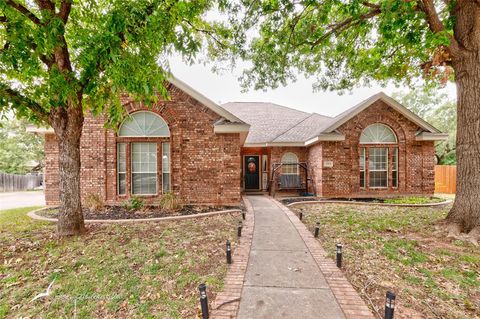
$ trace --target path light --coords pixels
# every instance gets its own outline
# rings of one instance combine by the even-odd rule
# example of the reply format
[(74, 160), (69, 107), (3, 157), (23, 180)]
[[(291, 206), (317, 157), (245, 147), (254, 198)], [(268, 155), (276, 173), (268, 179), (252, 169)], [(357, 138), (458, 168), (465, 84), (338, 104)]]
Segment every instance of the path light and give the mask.
[(242, 221), (239, 221), (237, 228), (237, 236), (240, 237), (241, 237), (242, 227)]
[(342, 267), (342, 244), (338, 243), (336, 245), (336, 259), (337, 267), (340, 268)]
[(227, 240), (226, 245), (226, 254), (227, 264), (231, 264), (232, 263), (231, 252), (231, 244), (229, 240)]
[(320, 229), (320, 222), (316, 222), (315, 230), (314, 235), (315, 238), (318, 238)]
[(395, 302), (396, 296), (394, 292), (388, 291), (386, 294), (385, 314), (385, 319), (393, 319), (394, 317)]
[(299, 214), (299, 219), (302, 220), (303, 218), (303, 213), (301, 210)]
[(245, 220), (246, 218), (246, 213), (244, 212), (242, 212), (242, 219)]
[(200, 302), (202, 314), (202, 319), (208, 319), (209, 317), (208, 301), (206, 291), (206, 285), (207, 284), (203, 283), (199, 285), (200, 297)]

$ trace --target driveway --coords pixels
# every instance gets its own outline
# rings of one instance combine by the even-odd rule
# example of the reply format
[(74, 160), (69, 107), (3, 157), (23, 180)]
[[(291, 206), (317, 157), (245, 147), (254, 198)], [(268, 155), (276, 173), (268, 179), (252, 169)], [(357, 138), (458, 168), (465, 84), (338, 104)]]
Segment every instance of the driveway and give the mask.
[(24, 192), (14, 192), (0, 193), (0, 210), (25, 207), (32, 206), (45, 206), (45, 199), (43, 191), (26, 191)]

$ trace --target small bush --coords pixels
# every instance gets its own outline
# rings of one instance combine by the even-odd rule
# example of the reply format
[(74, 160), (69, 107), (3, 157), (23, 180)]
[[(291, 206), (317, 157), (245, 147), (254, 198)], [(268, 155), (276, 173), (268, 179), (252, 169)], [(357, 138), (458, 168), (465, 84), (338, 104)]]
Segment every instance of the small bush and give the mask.
[(130, 199), (123, 202), (122, 206), (126, 209), (130, 211), (134, 211), (139, 210), (144, 207), (144, 201), (140, 197), (134, 196), (130, 198)]
[(95, 194), (89, 194), (86, 198), (85, 202), (86, 206), (89, 210), (96, 211), (101, 211), (104, 209), (105, 205), (105, 204), (103, 200), (99, 195)]
[(180, 201), (177, 196), (173, 193), (169, 192), (164, 194), (161, 198), (159, 202), (159, 205), (162, 210), (169, 211), (177, 211), (181, 209), (182, 205)]

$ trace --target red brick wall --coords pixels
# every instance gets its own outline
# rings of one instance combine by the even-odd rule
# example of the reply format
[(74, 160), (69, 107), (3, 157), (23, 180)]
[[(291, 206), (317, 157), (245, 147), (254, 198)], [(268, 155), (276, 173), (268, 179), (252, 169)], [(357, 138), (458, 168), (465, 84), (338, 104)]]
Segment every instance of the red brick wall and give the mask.
[[(170, 140), (171, 148), (171, 190), (187, 204), (212, 205), (220, 205), (239, 204), (240, 200), (241, 163), (240, 150), (240, 137), (238, 133), (232, 134), (214, 134), (212, 125), (221, 117), (212, 111), (172, 85), (169, 89), (171, 100), (159, 102), (157, 106), (150, 110), (160, 115), (168, 123), (171, 134)], [(104, 130), (102, 118), (94, 118), (88, 115), (85, 122), (81, 142), (81, 155), (82, 173), (81, 186), (83, 199), (90, 194), (99, 194), (108, 204), (119, 204), (129, 196), (117, 196), (116, 165), (116, 147), (117, 139), (114, 130)], [(45, 144), (46, 162), (46, 195), (47, 205), (58, 204), (58, 149), (56, 141), (53, 135), (47, 135)], [(130, 112), (146, 109), (143, 105), (124, 98), (125, 107)], [(159, 195), (148, 200), (156, 201)], [(161, 180), (161, 171), (157, 177)]]
[[(317, 189), (317, 194), (326, 197), (355, 197), (390, 196), (412, 194), (431, 195), (434, 191), (434, 141), (415, 141), (415, 136), (418, 126), (405, 117), (382, 102), (378, 101), (341, 126), (338, 130), (346, 135), (346, 140), (341, 142), (321, 142), (321, 160), (333, 160), (333, 168), (318, 168), (319, 164), (312, 162), (317, 160), (319, 151), (316, 146), (310, 147), (310, 164), (322, 172), (321, 192)], [(362, 130), (373, 123), (382, 123), (387, 125), (397, 134), (399, 153), (399, 184), (398, 188), (391, 187), (391, 176), (389, 172), (388, 189), (367, 189), (360, 188), (359, 181), (359, 140)], [(389, 165), (391, 165), (391, 154), (389, 154)]]

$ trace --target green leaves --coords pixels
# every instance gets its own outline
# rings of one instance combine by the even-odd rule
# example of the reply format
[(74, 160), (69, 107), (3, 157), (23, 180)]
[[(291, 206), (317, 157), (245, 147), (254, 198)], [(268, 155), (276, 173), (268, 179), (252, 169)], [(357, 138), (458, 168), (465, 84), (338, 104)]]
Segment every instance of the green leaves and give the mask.
[[(54, 11), (47, 7), (40, 10), (38, 6), (27, 3), (23, 5), (28, 14), (13, 7), (11, 1), (0, 0), (0, 16), (4, 17), (0, 23), (0, 43), (3, 47), (0, 52), (0, 87), (14, 89), (18, 94), (15, 100), (5, 94), (0, 99), (0, 114), (12, 109), (19, 115), (32, 120), (45, 121), (54, 108), (70, 106), (83, 107), (85, 112), (91, 110), (95, 114), (106, 114), (108, 123), (114, 126), (126, 114), (120, 103), (120, 94), (127, 93), (148, 104), (155, 103), (160, 96), (167, 99), (167, 92), (164, 86), (169, 73), (168, 56), (174, 52), (180, 53), (188, 61), (192, 61), (205, 44), (213, 43), (212, 39), (218, 26), (203, 20), (204, 13), (212, 7), (214, 1), (206, 0), (193, 1), (121, 0), (91, 0), (73, 1), (67, 24), (60, 16), (61, 1), (55, 2), (56, 7)], [(33, 111), (32, 104), (39, 106)]]
[[(316, 1), (298, 1), (242, 0), (240, 5), (230, 5), (224, 10), (229, 13), (232, 33), (235, 37), (230, 40), (230, 49), (223, 52), (224, 59), (228, 56), (231, 60), (242, 59), (251, 61), (252, 66), (244, 72), (242, 79), (243, 86), (261, 89), (283, 85), (300, 73), (316, 78), (315, 87), (319, 89), (347, 89), (372, 80), (385, 83), (389, 81), (410, 83), (423, 75), (422, 67), (432, 59), (439, 47), (449, 46), (452, 24), (446, 23), (445, 30), (436, 34), (431, 31), (426, 21), (426, 15), (421, 9), (421, 4), (416, 1), (393, 0), (367, 1), (353, 0), (349, 1), (327, 0), (320, 3)], [(440, 19), (448, 21), (450, 14), (443, 4), (438, 5), (438, 14)]]

